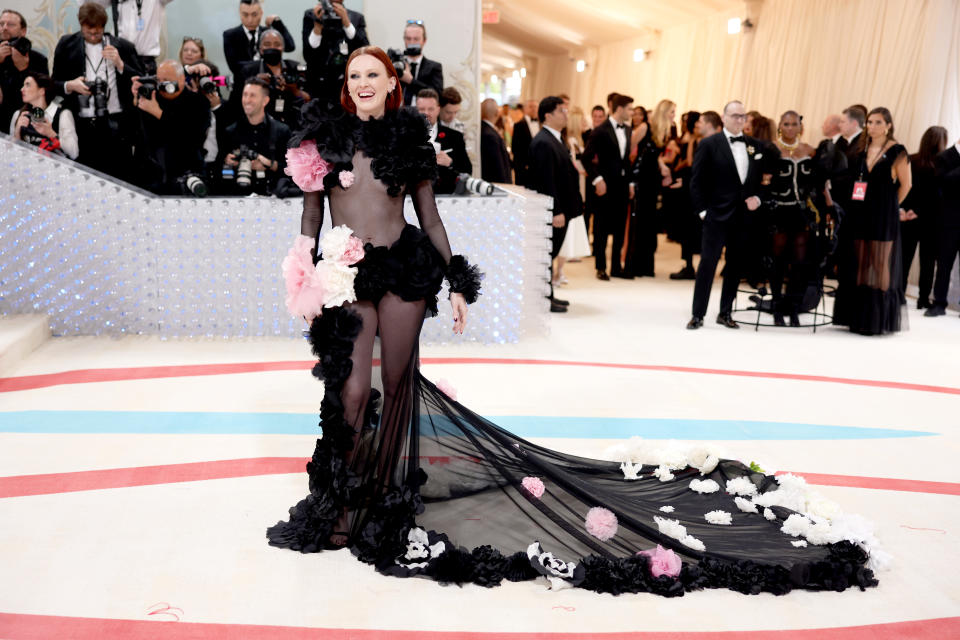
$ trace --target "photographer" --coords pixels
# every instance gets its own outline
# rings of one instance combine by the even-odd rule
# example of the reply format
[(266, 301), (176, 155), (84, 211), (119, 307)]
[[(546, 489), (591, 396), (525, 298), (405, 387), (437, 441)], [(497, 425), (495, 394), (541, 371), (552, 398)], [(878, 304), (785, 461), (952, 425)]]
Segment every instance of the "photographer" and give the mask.
[(55, 103), (48, 104), (46, 95), (53, 95), (53, 82), (47, 74), (28, 71), (21, 90), (23, 105), (19, 112), (15, 113), (11, 125), (11, 134), (18, 140), (37, 146), (43, 150), (64, 155), (72, 159), (78, 156), (78, 139), (72, 112)]
[[(207, 59), (205, 46), (200, 38), (184, 36), (178, 56), (185, 73), (187, 90), (201, 94), (209, 101), (211, 110), (211, 122), (204, 145), (205, 155), (205, 162), (212, 166), (218, 155), (217, 139), (224, 128), (231, 123), (226, 107), (222, 107), (222, 97), (219, 89), (228, 85), (226, 77), (221, 76), (218, 67)], [(215, 172), (219, 176), (219, 167)]]
[(183, 67), (175, 61), (169, 60), (159, 65), (156, 77), (146, 76), (134, 79), (131, 89), (136, 105), (142, 113), (143, 153), (138, 159), (143, 186), (159, 194), (204, 196), (208, 191), (200, 178), (203, 174), (204, 144), (210, 122), (210, 106), (208, 100), (196, 93), (184, 90), (185, 78)]
[[(22, 103), (20, 96), (20, 89), (28, 72), (32, 71), (45, 74), (49, 73), (48, 60), (43, 54), (33, 51), (31, 42), (26, 38), (27, 26), (25, 19), (20, 13), (12, 10), (3, 10), (0, 14), (0, 130), (6, 132), (11, 116), (18, 111)], [(50, 98), (54, 96), (51, 91)]]
[(427, 38), (425, 24), (420, 20), (408, 20), (404, 32), (404, 46), (403, 59), (404, 65), (402, 69), (395, 62), (395, 66), (400, 77), (405, 105), (415, 105), (418, 93), (425, 88), (431, 88), (439, 94), (443, 89), (443, 75), (441, 63), (425, 58), (422, 53)]
[(344, 8), (342, 0), (323, 0), (304, 13), (302, 26), (303, 58), (307, 65), (307, 89), (313, 98), (323, 100), (334, 108), (340, 109), (340, 93), (343, 85), (346, 60), (353, 51), (369, 44), (365, 28), (365, 20), (363, 14)]
[[(239, 11), (242, 25), (223, 31), (223, 49), (230, 71), (235, 77), (239, 74), (242, 64), (259, 59), (259, 50), (260, 40), (264, 31), (269, 28), (277, 30), (283, 37), (285, 52), (291, 52), (295, 50), (295, 42), (280, 18), (275, 15), (267, 15), (265, 22), (265, 26), (261, 26), (263, 11), (260, 0), (240, 0)], [(238, 81), (237, 86), (243, 86)]]
[(439, 123), (437, 118), (440, 114), (439, 97), (436, 91), (432, 89), (422, 89), (418, 95), (416, 105), (418, 110), (427, 120), (429, 127), (429, 136), (436, 152), (436, 160), (438, 167), (438, 178), (433, 186), (436, 194), (450, 194), (454, 193), (459, 175), (472, 173), (472, 165), (466, 151), (463, 135), (458, 132)]
[(66, 96), (63, 105), (72, 111), (75, 117), (81, 152), (78, 160), (94, 169), (122, 179), (127, 179), (130, 166), (130, 119), (134, 113), (131, 94), (132, 78), (140, 74), (134, 46), (128, 41), (103, 34), (108, 15), (100, 5), (88, 1), (79, 8), (78, 16), (82, 31), (61, 37), (55, 50), (53, 68), (53, 80), (57, 94)]
[[(301, 85), (305, 79), (301, 75), (296, 62), (291, 60), (283, 60), (283, 42), (281, 34), (275, 30), (269, 28), (261, 35), (260, 52), (260, 60), (243, 64), (240, 73), (236, 79), (236, 84), (242, 87), (246, 79), (255, 76), (267, 82), (270, 87), (270, 102), (268, 110), (271, 116), (287, 125), (292, 130), (298, 129), (300, 124), (300, 111), (305, 101), (309, 100), (309, 94), (301, 90)], [(234, 92), (231, 97), (233, 119), (239, 118), (241, 92)]]
[(245, 195), (252, 192), (264, 195), (273, 193), (282, 197), (300, 193), (283, 171), (286, 164), (285, 155), (290, 133), (290, 128), (265, 113), (270, 100), (270, 87), (265, 81), (257, 77), (247, 79), (241, 94), (242, 114), (236, 122), (225, 129), (224, 137), (219, 144), (223, 161), (223, 192), (230, 194)]
[(161, 31), (166, 22), (165, 6), (174, 0), (92, 0), (105, 8), (110, 7), (113, 15), (115, 35), (134, 44), (138, 58), (138, 66), (144, 74), (155, 75), (157, 68), (156, 58), (161, 54), (160, 40)]

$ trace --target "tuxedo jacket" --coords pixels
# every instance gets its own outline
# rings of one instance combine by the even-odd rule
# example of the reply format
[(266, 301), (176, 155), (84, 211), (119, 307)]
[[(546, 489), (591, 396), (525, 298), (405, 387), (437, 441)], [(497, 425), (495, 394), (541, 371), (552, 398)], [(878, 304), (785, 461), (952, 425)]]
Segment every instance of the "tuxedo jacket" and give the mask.
[(943, 225), (950, 228), (960, 228), (960, 155), (955, 144), (936, 156), (934, 169), (940, 197)]
[(438, 127), (436, 142), (440, 145), (440, 149), (449, 153), (453, 164), (449, 167), (438, 166), (438, 179), (435, 185), (435, 192), (445, 194), (453, 193), (456, 185), (456, 180), (460, 173), (472, 174), (472, 164), (467, 153), (463, 134), (440, 123)]
[(521, 185), (526, 185), (529, 168), (529, 148), (532, 141), (532, 137), (529, 125), (524, 117), (519, 122), (515, 123), (513, 130), (511, 145), (516, 179), (516, 184)]
[(592, 183), (598, 176), (602, 176), (607, 186), (608, 194), (626, 197), (626, 188), (630, 181), (631, 167), (629, 155), (629, 146), (632, 129), (628, 124), (625, 130), (627, 145), (627, 152), (621, 157), (619, 144), (614, 127), (608, 118), (602, 124), (595, 128), (586, 146), (581, 161), (587, 173), (587, 182), (588, 188), (593, 189)]
[(353, 39), (347, 39), (342, 27), (334, 30), (332, 34), (325, 31), (319, 47), (314, 48), (310, 46), (309, 39), (314, 27), (313, 10), (309, 9), (303, 13), (301, 34), (303, 59), (307, 66), (307, 90), (313, 98), (321, 98), (336, 106), (339, 110), (340, 93), (344, 79), (346, 60), (353, 51), (369, 44), (364, 15), (358, 12), (348, 9), (349, 19), (356, 31)]
[(510, 160), (504, 141), (495, 128), (486, 121), (481, 121), (481, 178), (488, 182), (512, 184)]
[(859, 171), (860, 165), (859, 155), (863, 149), (862, 145), (865, 140), (865, 132), (861, 131), (849, 144), (842, 136), (836, 143), (837, 149), (842, 152), (846, 159), (846, 169), (837, 173), (831, 180), (831, 197), (844, 208), (848, 207), (851, 197), (853, 186), (858, 177), (855, 173)]
[(410, 84), (401, 83), (401, 87), (403, 92), (404, 104), (416, 106), (416, 96), (423, 88), (433, 88), (438, 94), (442, 93), (443, 87), (443, 77), (442, 64), (436, 61), (431, 60), (423, 56), (420, 61), (417, 76)]
[(542, 128), (530, 143), (529, 154), (529, 166), (527, 187), (540, 193), (553, 197), (553, 215), (563, 214), (567, 221), (581, 214), (583, 205), (579, 187), (579, 174), (571, 159), (568, 149), (551, 133), (546, 128)]
[(746, 210), (745, 200), (749, 197), (760, 196), (760, 186), (764, 163), (764, 152), (770, 152), (759, 139), (745, 136), (748, 161), (747, 179), (741, 183), (730, 144), (722, 131), (701, 141), (694, 155), (690, 185), (691, 196), (694, 212), (706, 211), (706, 220), (725, 221)]
[[(52, 77), (57, 95), (64, 96), (64, 106), (72, 111), (75, 116), (79, 113), (80, 107), (78, 94), (74, 93), (67, 94), (64, 87), (67, 82), (86, 74), (86, 57), (83, 37), (81, 31), (73, 34), (63, 36), (55, 48)], [(132, 77), (142, 75), (134, 45), (129, 41), (111, 36), (114, 43), (124, 64), (123, 73), (117, 72), (116, 77), (118, 97), (122, 109), (127, 112), (133, 108)]]
[[(238, 75), (242, 64), (253, 60), (249, 47), (249, 40), (246, 29), (242, 25), (223, 31), (223, 49), (225, 57), (231, 72), (234, 76)], [(258, 27), (256, 47), (259, 51), (259, 41), (263, 31), (269, 28), (275, 29), (282, 35), (284, 42), (284, 52), (291, 52), (295, 50), (296, 44), (288, 30), (281, 20), (277, 18), (272, 22), (270, 27)]]

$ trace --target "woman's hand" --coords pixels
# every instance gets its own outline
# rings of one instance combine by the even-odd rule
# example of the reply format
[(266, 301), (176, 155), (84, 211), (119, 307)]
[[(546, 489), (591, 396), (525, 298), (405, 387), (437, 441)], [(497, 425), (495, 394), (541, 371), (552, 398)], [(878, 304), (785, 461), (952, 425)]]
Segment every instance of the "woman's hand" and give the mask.
[(450, 301), (452, 309), (454, 322), (453, 331), (456, 334), (463, 334), (466, 325), (467, 311), (467, 304), (463, 295), (459, 293), (450, 293)]

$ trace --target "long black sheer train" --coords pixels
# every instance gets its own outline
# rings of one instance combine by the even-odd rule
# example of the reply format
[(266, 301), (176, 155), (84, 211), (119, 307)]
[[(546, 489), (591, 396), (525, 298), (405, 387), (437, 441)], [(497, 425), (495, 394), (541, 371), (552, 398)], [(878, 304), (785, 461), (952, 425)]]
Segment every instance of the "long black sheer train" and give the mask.
[[(778, 488), (776, 480), (732, 460), (722, 460), (704, 476), (692, 467), (674, 470), (674, 479), (663, 482), (649, 465), (626, 474), (618, 463), (581, 458), (543, 448), (507, 432), (448, 397), (418, 372), (418, 339), (423, 320), (433, 312), (443, 276), (472, 303), (477, 294), (477, 275), (460, 256), (452, 256), (432, 195), (429, 178), (434, 165), (423, 121), (407, 110), (362, 124), (353, 116), (330, 117), (306, 110), (307, 127), (293, 143), (316, 138), (321, 155), (357, 178), (346, 191), (331, 180), (327, 189), (334, 225), (345, 224), (368, 243), (355, 282), (358, 301), (326, 310), (310, 326), (310, 340), (318, 361), (313, 373), (324, 382), (319, 439), (308, 467), (309, 496), (290, 509), (290, 518), (268, 529), (269, 544), (307, 553), (334, 548), (335, 533), (344, 530), (351, 553), (386, 574), (404, 577), (420, 575), (445, 583), (491, 585), (546, 576), (599, 592), (651, 592), (671, 596), (706, 587), (726, 587), (746, 593), (785, 593), (794, 588), (841, 590), (875, 585), (866, 550), (849, 541), (797, 547), (798, 538), (779, 531), (792, 510), (776, 506), (751, 513), (741, 511), (726, 492), (698, 493), (688, 488), (692, 479), (713, 479), (721, 488), (738, 477), (745, 492), (760, 495)], [(648, 559), (636, 553), (659, 544), (675, 550), (685, 562), (678, 576), (652, 577)], [(588, 533), (584, 519), (593, 507), (603, 507), (617, 516), (616, 534), (604, 540)], [(307, 193), (302, 233), (315, 237), (323, 215), (323, 197)], [(402, 222), (404, 189), (412, 195), (423, 232)], [(731, 525), (710, 524), (704, 516), (713, 510), (731, 513)], [(398, 156), (421, 158), (397, 173)], [(545, 490), (541, 493), (524, 478), (539, 478)], [(379, 359), (373, 353), (377, 334), (380, 340)]]

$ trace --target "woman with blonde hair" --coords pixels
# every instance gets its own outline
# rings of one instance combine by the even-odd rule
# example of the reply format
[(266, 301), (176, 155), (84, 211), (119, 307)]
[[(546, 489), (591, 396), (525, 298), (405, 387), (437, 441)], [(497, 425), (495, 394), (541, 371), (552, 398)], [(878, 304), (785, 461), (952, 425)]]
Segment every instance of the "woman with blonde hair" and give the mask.
[[(553, 285), (558, 286), (569, 282), (563, 273), (563, 266), (567, 260), (575, 261), (592, 254), (592, 249), (587, 232), (586, 223), (582, 214), (568, 220), (568, 226), (564, 241), (558, 254)], [(579, 175), (579, 186), (581, 197), (584, 197), (586, 172), (581, 162), (581, 156), (584, 150), (582, 139), (582, 134), (584, 126), (584, 113), (580, 107), (573, 107), (568, 116), (566, 131), (567, 138), (565, 142), (574, 165)]]
[(649, 117), (649, 135), (640, 140), (633, 168), (633, 180), (636, 186), (633, 207), (634, 214), (631, 220), (630, 247), (628, 258), (628, 271), (636, 276), (654, 277), (654, 257), (657, 247), (657, 235), (660, 227), (656, 207), (661, 188), (673, 182), (671, 172), (663, 158), (663, 154), (670, 140), (676, 112), (675, 102), (664, 99), (659, 102)]

